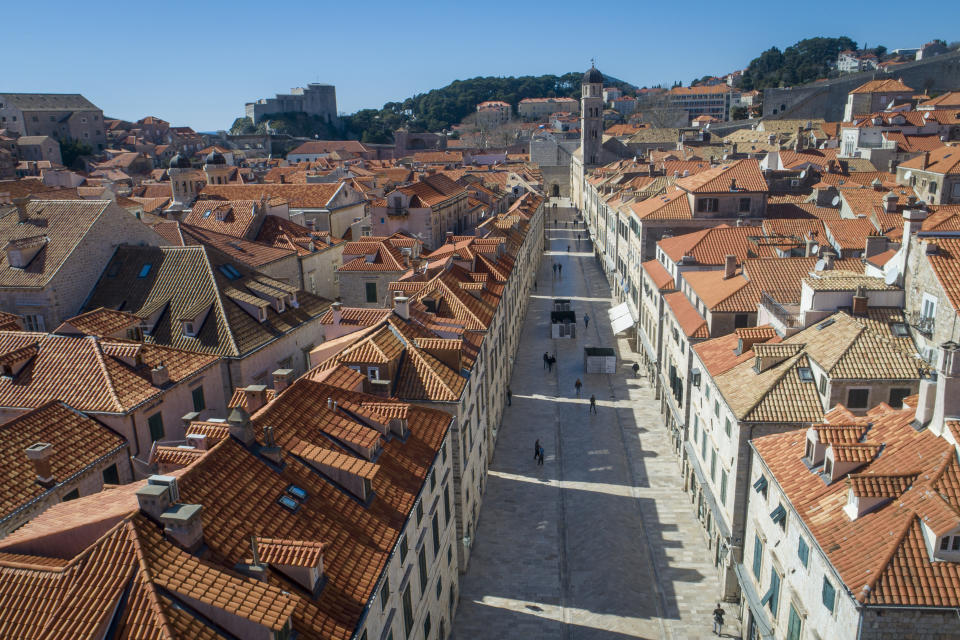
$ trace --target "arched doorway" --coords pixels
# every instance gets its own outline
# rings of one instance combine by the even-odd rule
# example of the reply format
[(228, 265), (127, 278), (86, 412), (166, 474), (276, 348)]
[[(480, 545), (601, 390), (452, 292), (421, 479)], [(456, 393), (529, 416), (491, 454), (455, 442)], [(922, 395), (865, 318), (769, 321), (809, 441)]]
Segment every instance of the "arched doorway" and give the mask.
[(560, 197), (559, 186), (558, 184), (553, 184), (551, 194), (552, 197)]

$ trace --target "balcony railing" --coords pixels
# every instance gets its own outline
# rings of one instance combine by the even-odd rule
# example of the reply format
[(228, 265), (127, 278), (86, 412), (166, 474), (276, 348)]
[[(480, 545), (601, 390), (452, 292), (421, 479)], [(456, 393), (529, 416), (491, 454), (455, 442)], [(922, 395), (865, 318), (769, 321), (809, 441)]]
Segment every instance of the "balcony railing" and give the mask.
[(931, 316), (926, 316), (917, 311), (909, 313), (909, 322), (912, 327), (927, 338), (932, 337), (934, 326), (934, 318)]
[(799, 315), (792, 312), (778, 302), (766, 291), (761, 291), (761, 303), (784, 327), (791, 328), (796, 328), (800, 327), (800, 319)]

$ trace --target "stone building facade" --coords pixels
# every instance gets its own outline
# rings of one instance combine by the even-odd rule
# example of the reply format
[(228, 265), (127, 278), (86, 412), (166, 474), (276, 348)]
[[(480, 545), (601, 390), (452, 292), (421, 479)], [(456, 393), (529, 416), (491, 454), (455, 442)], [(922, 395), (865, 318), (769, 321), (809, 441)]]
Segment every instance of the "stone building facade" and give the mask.
[(311, 83), (306, 88), (300, 87), (292, 88), (290, 94), (278, 94), (273, 98), (265, 98), (245, 104), (245, 115), (257, 125), (266, 115), (286, 113), (302, 113), (319, 117), (332, 124), (338, 121), (335, 85)]

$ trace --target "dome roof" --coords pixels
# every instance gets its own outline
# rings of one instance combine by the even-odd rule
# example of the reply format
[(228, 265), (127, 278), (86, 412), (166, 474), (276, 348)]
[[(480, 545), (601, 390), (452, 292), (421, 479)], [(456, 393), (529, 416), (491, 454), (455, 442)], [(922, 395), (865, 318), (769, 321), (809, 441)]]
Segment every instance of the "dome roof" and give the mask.
[(226, 161), (223, 155), (216, 151), (212, 151), (204, 158), (204, 164), (209, 165), (225, 165)]
[(582, 84), (602, 84), (604, 81), (603, 75), (592, 65), (591, 68), (585, 73), (583, 77)]
[(191, 164), (189, 158), (185, 155), (178, 152), (171, 158), (169, 166), (171, 168), (186, 169), (191, 168)]

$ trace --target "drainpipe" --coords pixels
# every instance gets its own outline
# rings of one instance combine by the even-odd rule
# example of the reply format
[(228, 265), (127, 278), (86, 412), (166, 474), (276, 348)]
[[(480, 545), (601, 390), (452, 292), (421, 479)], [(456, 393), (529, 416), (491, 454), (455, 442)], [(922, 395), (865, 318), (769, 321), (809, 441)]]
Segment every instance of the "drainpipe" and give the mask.
[(135, 420), (135, 414), (131, 412), (130, 419), (134, 443), (136, 446), (136, 451), (134, 457), (139, 456), (140, 450), (140, 446)]

